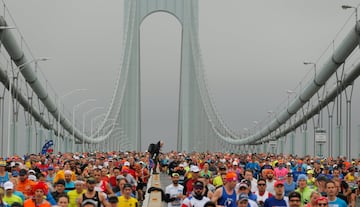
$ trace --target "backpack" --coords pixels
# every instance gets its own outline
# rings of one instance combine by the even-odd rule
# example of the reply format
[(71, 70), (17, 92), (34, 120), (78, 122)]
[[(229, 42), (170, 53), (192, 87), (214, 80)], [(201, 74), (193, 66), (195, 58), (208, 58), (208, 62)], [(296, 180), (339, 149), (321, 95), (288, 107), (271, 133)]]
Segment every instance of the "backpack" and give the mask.
[(152, 154), (154, 154), (156, 149), (156, 145), (153, 143), (151, 143), (148, 148), (148, 152)]

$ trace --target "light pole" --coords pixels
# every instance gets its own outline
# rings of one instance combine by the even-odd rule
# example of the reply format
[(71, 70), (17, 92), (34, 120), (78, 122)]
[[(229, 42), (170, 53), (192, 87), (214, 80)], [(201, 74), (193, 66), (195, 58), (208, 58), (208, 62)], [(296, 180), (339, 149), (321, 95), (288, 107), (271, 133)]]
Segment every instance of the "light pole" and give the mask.
[(306, 65), (313, 65), (314, 69), (314, 80), (316, 77), (316, 63), (307, 61), (304, 61), (303, 64)]
[[(105, 114), (101, 114), (95, 117), (91, 120), (91, 134), (92, 132), (91, 136), (93, 137), (93, 132), (92, 134), (93, 130), (93, 121), (103, 116), (105, 116)], [(119, 123), (116, 123), (116, 120), (118, 119), (107, 119), (105, 123), (108, 121), (113, 121), (113, 123), (111, 123), (105, 127), (103, 127), (103, 129), (109, 126), (110, 126), (115, 123), (117, 124)]]
[(254, 127), (254, 135), (256, 133), (257, 129), (257, 127), (259, 123), (258, 121), (253, 121)]
[(105, 112), (104, 114), (99, 114), (101, 115), (95, 116), (95, 117), (91, 119), (91, 130), (90, 128), (91, 133), (91, 137), (93, 137), (93, 125), (95, 120), (97, 120), (97, 119), (105, 116)]
[(60, 145), (60, 117), (61, 99), (62, 100), (66, 97), (73, 94), (73, 93), (81, 91), (85, 91), (89, 89), (82, 89), (78, 88), (80, 89), (76, 89), (69, 92), (60, 97), (59, 96), (58, 103), (58, 121), (57, 125), (58, 137), (57, 135), (58, 142), (58, 146), (57, 148), (59, 153)]
[(112, 123), (111, 123), (108, 125), (104, 127), (103, 127), (102, 131), (103, 129), (103, 135), (102, 133), (103, 137), (105, 135), (105, 131), (107, 130), (104, 130), (110, 127), (119, 126), (120, 126), (120, 124), (115, 122), (114, 122)]
[(287, 90), (286, 92), (288, 96), (288, 105), (289, 107), (290, 99), (291, 94), (296, 94), (296, 92), (291, 90)]
[[(85, 121), (87, 114), (88, 114), (94, 111), (99, 109), (103, 109), (105, 107), (96, 107), (92, 108), (92, 109), (88, 111), (83, 114), (83, 127), (82, 132), (84, 136), (85, 133)], [(85, 143), (83, 138), (82, 147), (82, 151), (85, 152)]]
[(79, 106), (84, 104), (88, 102), (96, 101), (96, 99), (89, 99), (85, 100), (82, 102), (74, 106), (73, 109), (72, 115), (73, 115), (72, 121), (73, 131), (73, 151), (75, 148), (75, 114), (76, 110)]
[(111, 134), (113, 135), (108, 138), (108, 139), (111, 143), (112, 142), (110, 149), (112, 150), (116, 148), (116, 137), (120, 135), (124, 134), (124, 132), (122, 128), (121, 127), (117, 127), (112, 131), (115, 132)]
[(346, 10), (347, 9), (354, 9), (355, 11), (355, 13), (356, 23), (358, 19), (358, 8), (354, 6), (346, 5), (342, 5), (342, 7), (341, 5), (342, 9)]
[[(9, 77), (8, 75), (9, 81), (9, 97), (8, 116), (8, 141), (7, 145), (8, 149), (7, 151), (7, 155), (10, 156), (10, 150), (11, 130), (11, 126), (12, 120), (11, 122), (12, 114), (12, 92), (12, 79), (15, 77), (10, 75), (12, 74), (9, 71)], [(18, 72), (22, 71), (23, 70), (27, 68), (22, 68), (26, 65), (30, 64), (34, 62), (45, 61), (50, 59), (51, 58), (43, 57), (39, 57), (41, 58), (36, 58), (27, 62), (24, 63), (17, 66)], [(6, 27), (6, 26), (2, 28), (0, 26), (0, 29), (7, 29), (12, 27)]]
[[(93, 131), (93, 126), (94, 120), (97, 120), (98, 118), (105, 117), (106, 114), (104, 112), (103, 114), (99, 114), (101, 115), (95, 116), (95, 117), (91, 119), (91, 130), (90, 128), (91, 138), (92, 138), (91, 140), (92, 142), (94, 138)], [(93, 149), (93, 141), (91, 144), (91, 152)]]

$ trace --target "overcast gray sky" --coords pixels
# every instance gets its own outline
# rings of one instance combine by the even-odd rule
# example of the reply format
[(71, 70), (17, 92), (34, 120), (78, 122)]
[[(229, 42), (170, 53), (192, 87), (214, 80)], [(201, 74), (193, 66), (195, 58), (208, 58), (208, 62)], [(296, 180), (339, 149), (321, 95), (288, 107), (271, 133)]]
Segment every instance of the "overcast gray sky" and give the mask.
[[(209, 86), (218, 110), (227, 124), (236, 131), (253, 127), (253, 122), (266, 118), (268, 110), (273, 110), (286, 99), (286, 90), (294, 88), (307, 73), (313, 73), (311, 67), (302, 65), (304, 60), (316, 61), (354, 10), (341, 10), (341, 4), (357, 5), (360, 1), (312, 0), (293, 1), (281, 0), (256, 0), (248, 1), (230, 0), (224, 1), (216, 0), (200, 0), (199, 6), (200, 28), (200, 43)], [(98, 102), (85, 105), (78, 113), (81, 114), (96, 106), (108, 106), (114, 89), (116, 76), (121, 62), (123, 27), (123, 0), (63, 0), (59, 1), (39, 0), (8, 0), (5, 1), (25, 39), (36, 56), (51, 56), (52, 60), (41, 63), (41, 67), (52, 85), (60, 95), (64, 94), (76, 88), (88, 88), (88, 92), (80, 92), (63, 100), (69, 111), (75, 105), (88, 98), (96, 98)], [(145, 147), (149, 142), (163, 139), (167, 142), (165, 150), (174, 149), (177, 130), (180, 48), (180, 25), (174, 17), (164, 13), (155, 13), (147, 18), (141, 26), (142, 106), (142, 133)], [(105, 111), (93, 112), (89, 117), (93, 117)], [(355, 93), (354, 99), (360, 99)]]

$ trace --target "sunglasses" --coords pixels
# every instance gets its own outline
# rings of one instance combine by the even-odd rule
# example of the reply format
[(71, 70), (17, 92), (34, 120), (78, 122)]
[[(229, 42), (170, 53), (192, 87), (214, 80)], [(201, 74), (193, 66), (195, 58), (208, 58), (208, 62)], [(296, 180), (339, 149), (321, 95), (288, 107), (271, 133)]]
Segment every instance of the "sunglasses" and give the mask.
[(267, 184), (258, 184), (258, 186), (265, 186)]
[(318, 206), (327, 206), (329, 204), (325, 203), (318, 203)]
[(201, 187), (197, 187), (197, 186), (193, 188), (196, 190), (203, 190), (205, 188)]

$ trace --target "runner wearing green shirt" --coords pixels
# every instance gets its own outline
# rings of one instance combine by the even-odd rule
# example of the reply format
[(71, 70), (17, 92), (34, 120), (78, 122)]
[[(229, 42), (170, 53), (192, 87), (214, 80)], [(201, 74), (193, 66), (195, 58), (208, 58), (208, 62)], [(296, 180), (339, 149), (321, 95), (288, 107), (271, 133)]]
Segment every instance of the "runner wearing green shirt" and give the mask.
[(304, 205), (310, 202), (310, 197), (313, 190), (308, 187), (307, 184), (307, 179), (306, 175), (301, 174), (298, 178), (298, 188), (294, 191), (300, 193), (301, 197), (301, 204)]

